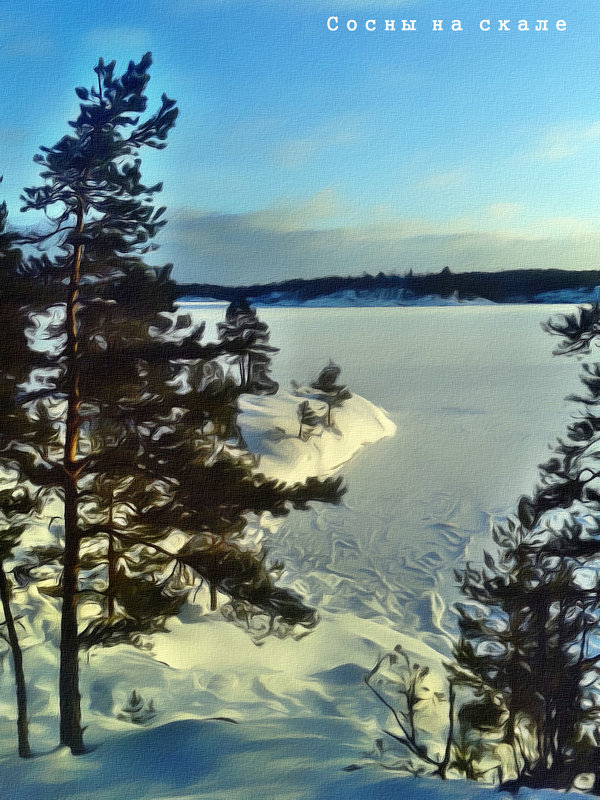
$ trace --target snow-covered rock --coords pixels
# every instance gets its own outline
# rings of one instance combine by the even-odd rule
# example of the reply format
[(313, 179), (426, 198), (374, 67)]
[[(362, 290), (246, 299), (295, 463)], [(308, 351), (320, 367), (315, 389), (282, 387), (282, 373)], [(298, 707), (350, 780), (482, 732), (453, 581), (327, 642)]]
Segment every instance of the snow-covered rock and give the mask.
[[(306, 440), (298, 438), (299, 424), (296, 411), (302, 399), (297, 396), (281, 392), (274, 396), (258, 397), (246, 395), (240, 402), (242, 413), (239, 418), (243, 436), (250, 451), (258, 457), (257, 472), (290, 484), (304, 481), (310, 476), (326, 477), (340, 468), (352, 458), (361, 448), (382, 438), (395, 435), (396, 427), (383, 410), (358, 395), (354, 395), (339, 408), (332, 411), (332, 426), (319, 425), (314, 427)], [(324, 403), (312, 402), (317, 413), (325, 415), (327, 410)]]

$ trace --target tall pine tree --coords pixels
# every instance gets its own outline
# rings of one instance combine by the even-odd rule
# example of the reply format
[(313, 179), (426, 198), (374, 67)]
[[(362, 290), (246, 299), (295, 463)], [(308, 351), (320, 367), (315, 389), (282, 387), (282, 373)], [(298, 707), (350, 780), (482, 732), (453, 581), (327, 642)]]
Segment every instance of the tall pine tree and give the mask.
[[(162, 185), (145, 186), (141, 180), (139, 152), (147, 147), (161, 149), (177, 116), (175, 102), (164, 95), (158, 112), (141, 121), (147, 102), (144, 92), (149, 79), (150, 53), (138, 63), (131, 62), (121, 78), (114, 77), (115, 62), (105, 65), (101, 59), (96, 68), (97, 86), (75, 90), (82, 101), (78, 118), (70, 124), (74, 131), (50, 148), (43, 147), (35, 160), (42, 166), (43, 185), (24, 190), (24, 210), (42, 210), (54, 226), (45, 238), (53, 245), (53, 257), (43, 262), (44, 279), (55, 287), (55, 303), (65, 310), (57, 332), (55, 352), (48, 357), (57, 372), (53, 389), (66, 405), (62, 435), (62, 475), (57, 485), (64, 503), (64, 538), (59, 696), (60, 704), (60, 741), (75, 753), (84, 752), (78, 682), (78, 578), (81, 534), (79, 501), (81, 486), (95, 454), (86, 452), (83, 441), (101, 416), (113, 376), (135, 373), (133, 347), (144, 347), (149, 320), (173, 302), (173, 288), (167, 270), (147, 266), (142, 259), (161, 224), (162, 209), (155, 209), (151, 201)], [(140, 391), (139, 379), (133, 374), (133, 391)], [(108, 331), (114, 346), (109, 348)]]
[[(52, 255), (29, 260), (30, 272), (37, 278), (41, 300), (31, 318), (47, 342), (39, 351), (42, 378), (21, 399), (35, 425), (35, 437), (29, 443), (42, 484), (55, 489), (64, 504), (63, 532), (59, 546), (40, 551), (23, 573), (34, 574), (36, 563), (55, 563), (60, 570), (61, 638), (59, 687), (61, 743), (76, 753), (84, 752), (78, 680), (78, 648), (132, 640), (163, 626), (167, 617), (177, 612), (194, 580), (208, 581), (214, 599), (218, 590), (250, 609), (261, 609), (292, 624), (313, 624), (314, 615), (293, 592), (277, 589), (263, 554), (243, 545), (242, 534), (249, 513), (287, 513), (289, 503), (301, 509), (310, 500), (338, 501), (341, 482), (312, 480), (301, 486), (287, 487), (254, 474), (252, 458), (243, 450), (236, 423), (238, 386), (227, 380), (218, 366), (218, 357), (244, 353), (240, 343), (201, 344), (203, 326), (175, 312), (176, 287), (169, 277), (169, 267), (150, 266), (143, 260), (163, 222), (163, 209), (152, 204), (161, 184), (143, 185), (139, 153), (146, 147), (161, 149), (178, 114), (173, 101), (164, 96), (158, 112), (144, 120), (150, 54), (115, 78), (114, 63), (96, 66), (97, 86), (75, 90), (82, 101), (72, 133), (38, 155), (43, 185), (25, 190), (25, 210), (43, 210), (54, 227), (41, 237)], [(78, 607), (90, 597), (103, 608), (99, 617), (80, 631)]]

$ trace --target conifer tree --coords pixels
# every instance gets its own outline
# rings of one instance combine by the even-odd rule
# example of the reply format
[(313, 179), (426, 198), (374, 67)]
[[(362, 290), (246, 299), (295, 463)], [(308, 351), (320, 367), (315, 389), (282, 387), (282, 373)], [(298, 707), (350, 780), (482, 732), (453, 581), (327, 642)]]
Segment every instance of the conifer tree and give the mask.
[(268, 376), (271, 357), (278, 350), (268, 344), (270, 336), (268, 326), (258, 318), (255, 310), (251, 308), (244, 298), (231, 303), (227, 308), (225, 322), (218, 325), (219, 340), (227, 344), (234, 363), (238, 363), (240, 374), (240, 385), (243, 391), (256, 394), (275, 394), (279, 386)]
[(297, 415), (299, 422), (299, 427), (298, 438), (302, 440), (306, 428), (313, 428), (321, 422), (321, 418), (316, 413), (308, 401), (306, 400), (300, 403), (297, 409)]
[[(247, 609), (259, 609), (301, 624), (310, 624), (315, 616), (294, 593), (277, 589), (263, 552), (244, 547), (241, 537), (248, 513), (287, 513), (290, 504), (301, 509), (309, 500), (337, 501), (341, 493), (340, 480), (309, 481), (304, 485), (285, 487), (254, 474), (252, 458), (243, 449), (236, 423), (237, 395), (257, 378), (245, 349), (267, 353), (263, 328), (245, 340), (206, 345), (201, 342), (204, 326), (175, 311), (176, 287), (169, 277), (169, 267), (150, 266), (143, 260), (163, 222), (163, 208), (155, 209), (152, 199), (162, 186), (142, 184), (139, 152), (146, 147), (161, 149), (176, 118), (175, 102), (164, 96), (158, 112), (142, 121), (146, 106), (145, 90), (151, 59), (149, 53), (116, 78), (113, 63), (96, 65), (97, 87), (75, 90), (82, 101), (73, 133), (38, 155), (43, 185), (25, 190), (25, 210), (43, 210), (55, 226), (40, 238), (52, 253), (30, 260), (29, 267), (42, 293), (31, 319), (44, 321), (47, 345), (40, 353), (44, 382), (20, 398), (34, 423), (35, 437), (28, 443), (43, 484), (57, 492), (64, 504), (63, 536), (56, 546), (38, 549), (20, 575), (35, 576), (37, 566), (55, 564), (60, 580), (54, 592), (61, 598), (60, 694), (60, 741), (75, 753), (84, 752), (78, 682), (78, 648), (126, 641), (141, 644), (140, 635), (152, 633), (180, 608), (195, 579), (209, 582), (213, 599), (219, 589)], [(237, 387), (221, 373), (216, 359), (233, 352), (245, 360), (244, 387)], [(77, 607), (89, 599), (99, 602), (103, 613), (80, 631)]]
[(328, 364), (321, 370), (319, 376), (309, 385), (314, 392), (314, 398), (327, 404), (327, 427), (331, 427), (332, 421), (331, 413), (333, 408), (338, 408), (342, 406), (345, 401), (351, 398), (351, 394), (344, 385), (338, 384), (337, 381), (341, 373), (341, 368), (330, 360)]
[[(560, 439), (551, 458), (540, 467), (540, 482), (532, 497), (521, 497), (516, 518), (495, 529), (496, 554), (486, 553), (484, 570), (469, 566), (459, 575), (462, 590), (470, 602), (459, 607), (462, 638), (457, 649), (458, 663), (478, 679), (482, 696), (500, 698), (508, 713), (506, 740), (515, 750), (518, 776), (514, 785), (568, 787), (578, 773), (593, 772), (596, 776), (595, 792), (600, 790), (600, 771), (597, 766), (600, 741), (600, 656), (595, 643), (600, 627), (600, 566), (600, 473), (597, 468), (600, 451), (600, 419), (596, 413), (600, 392), (600, 365), (595, 363), (583, 365), (582, 381), (589, 392), (570, 398), (581, 404), (580, 416), (568, 427), (566, 439)], [(550, 322), (545, 328), (563, 339), (557, 353), (587, 355), (600, 330), (599, 307), (584, 307), (576, 313)]]
[(152, 57), (147, 53), (138, 64), (131, 62), (121, 78), (114, 77), (115, 63), (105, 64), (101, 59), (95, 69), (98, 84), (91, 89), (76, 89), (81, 101), (79, 117), (71, 124), (74, 133), (65, 136), (52, 148), (43, 147), (35, 160), (42, 166), (42, 185), (24, 190), (24, 210), (42, 210), (54, 226), (44, 238), (53, 246), (53, 257), (39, 263), (41, 279), (55, 289), (54, 303), (64, 307), (64, 321), (58, 326), (55, 351), (47, 357), (57, 373), (51, 392), (67, 404), (60, 442), (62, 449), (62, 478), (56, 483), (64, 502), (64, 545), (62, 577), (61, 657), (59, 686), (60, 706), (60, 741), (75, 753), (84, 752), (78, 683), (78, 581), (81, 537), (79, 501), (86, 473), (91, 472), (96, 454), (87, 445), (107, 403), (114, 407), (128, 399), (120, 393), (129, 378), (134, 395), (142, 392), (139, 359), (150, 358), (157, 345), (147, 337), (148, 323), (160, 311), (171, 307), (174, 297), (167, 269), (146, 266), (142, 255), (152, 248), (151, 240), (161, 226), (163, 209), (152, 206), (152, 196), (162, 188), (160, 184), (148, 186), (141, 181), (139, 152), (147, 147), (161, 150), (178, 114), (174, 102), (164, 95), (158, 112), (140, 122), (148, 104), (144, 93)]
[(0, 429), (0, 602), (2, 606), (4, 634), (10, 648), (14, 672), (17, 707), (17, 731), (19, 756), (27, 758), (31, 755), (28, 730), (27, 692), (22, 653), (11, 602), (12, 580), (6, 565), (8, 561), (12, 561), (29, 516), (37, 507), (36, 489), (27, 478), (26, 470), (35, 479), (36, 468), (26, 448), (33, 432), (27, 413), (20, 407), (18, 396), (27, 381), (32, 387), (36, 385), (35, 376), (31, 374), (32, 363), (25, 336), (27, 313), (31, 297), (32, 285), (23, 273), (22, 253), (18, 246), (21, 236), (7, 229), (8, 210), (3, 202), (0, 206), (0, 295), (2, 299), (3, 339), (0, 351), (0, 406), (2, 413)]
[(27, 758), (32, 755), (29, 742), (27, 692), (22, 653), (17, 631), (16, 621), (11, 604), (11, 580), (7, 571), (6, 563), (14, 557), (14, 550), (19, 545), (21, 536), (25, 528), (27, 517), (36, 506), (35, 498), (20, 483), (17, 465), (8, 463), (2, 466), (5, 471), (0, 488), (0, 598), (4, 619), (5, 637), (11, 651), (14, 674), (17, 706), (17, 732), (19, 757)]
[(456, 652), (459, 665), (475, 676), (472, 686), (477, 690), (482, 706), (498, 703), (506, 710), (505, 741), (513, 748), (519, 781), (524, 784), (565, 788), (580, 768), (576, 755), (582, 732), (583, 706), (590, 698), (590, 692), (582, 687), (583, 676), (596, 670), (596, 660), (590, 661), (587, 646), (588, 629), (598, 611), (593, 594), (578, 582), (577, 565), (567, 559), (563, 564), (553, 555), (554, 543), (570, 534), (565, 527), (556, 536), (540, 529), (533, 538), (513, 520), (496, 530), (495, 537), (500, 549), (496, 560), (488, 553), (486, 568), (480, 571), (469, 565), (461, 577), (461, 589), (470, 602), (459, 605), (461, 636)]
[(291, 381), (294, 394), (300, 397), (307, 398), (307, 401), (313, 401), (327, 406), (327, 412), (325, 423), (328, 428), (332, 426), (332, 409), (341, 407), (343, 403), (352, 397), (346, 386), (336, 383), (341, 373), (341, 368), (330, 360), (315, 379), (307, 386), (301, 386), (295, 381)]

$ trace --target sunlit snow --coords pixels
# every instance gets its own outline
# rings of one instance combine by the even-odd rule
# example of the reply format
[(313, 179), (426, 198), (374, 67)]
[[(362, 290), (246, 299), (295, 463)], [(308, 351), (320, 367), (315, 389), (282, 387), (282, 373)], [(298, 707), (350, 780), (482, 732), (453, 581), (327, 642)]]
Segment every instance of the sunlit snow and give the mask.
[[(0, 778), (10, 800), (247, 800), (299, 800), (493, 797), (490, 789), (465, 782), (405, 779), (381, 768), (375, 745), (388, 714), (364, 685), (364, 676), (380, 655), (399, 644), (439, 674), (455, 627), (450, 605), (457, 597), (451, 572), (467, 558), (478, 559), (493, 522), (513, 510), (519, 495), (533, 490), (538, 464), (547, 457), (547, 444), (561, 433), (573, 410), (562, 399), (577, 387), (577, 362), (552, 357), (552, 342), (538, 324), (558, 309), (543, 307), (474, 307), (466, 308), (312, 309), (260, 309), (260, 316), (271, 326), (271, 342), (282, 349), (273, 361), (273, 376), (282, 386), (276, 398), (244, 398), (240, 422), (248, 447), (260, 457), (257, 470), (291, 483), (310, 475), (342, 474), (348, 490), (339, 507), (312, 505), (309, 511), (251, 521), (250, 534), (262, 536), (273, 557), (286, 562), (281, 580), (319, 608), (322, 621), (302, 640), (267, 638), (258, 647), (242, 629), (227, 622), (220, 610), (210, 614), (204, 592), (169, 625), (171, 633), (156, 636), (151, 654), (121, 646), (92, 652), (81, 660), (82, 707), (90, 753), (79, 758), (54, 748), (57, 740), (57, 665), (58, 615), (53, 605), (33, 588), (15, 597), (24, 627), (25, 667), (29, 682), (32, 747), (39, 757), (27, 763), (14, 756), (14, 698), (8, 657), (0, 679)], [(290, 381), (306, 382), (331, 359), (338, 363), (353, 398), (334, 414), (333, 425), (302, 442), (297, 438), (296, 398), (290, 391)], [(154, 703), (158, 715), (144, 728), (118, 716), (132, 688)], [(223, 308), (204, 308), (193, 313), (208, 317), (207, 338)], [(529, 798), (552, 797), (552, 792), (523, 792)]]

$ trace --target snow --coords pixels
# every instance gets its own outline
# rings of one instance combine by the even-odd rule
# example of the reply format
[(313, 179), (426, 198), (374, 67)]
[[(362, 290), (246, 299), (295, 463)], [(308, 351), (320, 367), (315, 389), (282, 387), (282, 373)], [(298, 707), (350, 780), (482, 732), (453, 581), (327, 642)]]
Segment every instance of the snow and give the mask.
[[(25, 668), (29, 683), (32, 746), (38, 757), (27, 763), (15, 757), (14, 702), (11, 671), (5, 658), (0, 679), (0, 781), (9, 800), (247, 800), (306, 800), (408, 798), (497, 798), (491, 789), (461, 781), (407, 778), (381, 768), (374, 743), (388, 722), (386, 710), (367, 689), (363, 678), (381, 655), (400, 643), (420, 663), (427, 663), (440, 681), (453, 623), (448, 607), (453, 599), (452, 569), (468, 557), (476, 560), (488, 537), (491, 522), (511, 510), (519, 494), (532, 489), (538, 463), (547, 457), (546, 444), (561, 432), (572, 411), (561, 399), (577, 387), (575, 362), (551, 357), (552, 342), (538, 327), (555, 309), (537, 307), (430, 309), (264, 309), (260, 313), (272, 330), (272, 342), (282, 348), (273, 365), (273, 377), (283, 386), (277, 397), (244, 399), (240, 421), (247, 444), (260, 458), (257, 470), (290, 483), (310, 475), (342, 474), (348, 490), (339, 508), (314, 504), (308, 512), (293, 512), (285, 519), (252, 519), (248, 535), (261, 537), (287, 566), (281, 580), (319, 608), (321, 619), (314, 631), (301, 640), (268, 637), (258, 647), (244, 630), (229, 623), (220, 612), (208, 613), (208, 599), (202, 591), (165, 634), (155, 636), (151, 653), (123, 646), (95, 650), (81, 660), (82, 710), (90, 752), (79, 758), (57, 749), (57, 660), (58, 616), (53, 605), (33, 588), (15, 598), (22, 618)], [(303, 443), (297, 437), (297, 397), (284, 391), (291, 380), (312, 379), (330, 358), (342, 366), (342, 379), (354, 396), (333, 413), (332, 429), (319, 428)], [(117, 718), (132, 689), (154, 702), (158, 715), (145, 727)], [(223, 311), (213, 307), (198, 311), (209, 320), (207, 337)], [(553, 792), (522, 792), (531, 800), (557, 797)]]
[[(241, 399), (240, 407), (243, 412), (239, 419), (243, 436), (250, 451), (259, 457), (257, 471), (270, 478), (274, 478), (290, 484), (303, 481), (310, 476), (326, 477), (343, 466), (364, 446), (376, 442), (381, 438), (395, 435), (396, 427), (383, 410), (358, 395), (354, 395), (339, 409), (332, 412), (332, 427), (320, 425), (314, 428), (306, 442), (298, 438), (299, 426), (296, 411), (302, 398), (280, 391), (275, 397), (257, 397), (247, 396)], [(325, 403), (312, 402), (313, 409), (322, 415), (326, 415), (327, 409)]]
[(443, 297), (439, 295), (425, 295), (417, 296), (403, 290), (393, 289), (387, 289), (360, 291), (349, 289), (300, 301), (293, 293), (287, 293), (272, 292), (266, 295), (258, 296), (252, 302), (259, 307), (267, 306), (318, 308), (392, 307), (416, 307), (469, 305), (492, 305), (492, 301), (482, 298), (464, 299), (458, 297), (454, 294)]
[[(158, 636), (152, 656), (122, 646), (109, 650), (96, 650), (81, 666), (81, 684), (84, 706), (88, 754), (73, 758), (65, 748), (53, 749), (56, 710), (52, 689), (57, 659), (39, 664), (39, 650), (27, 665), (34, 675), (32, 739), (39, 755), (27, 763), (8, 754), (12, 744), (10, 724), (4, 723), (1, 768), (3, 785), (10, 787), (9, 800), (83, 800), (243, 800), (254, 797), (269, 800), (325, 800), (350, 797), (377, 800), (407, 796), (414, 800), (436, 797), (461, 799), (497, 797), (490, 789), (460, 781), (444, 784), (436, 780), (412, 780), (380, 769), (373, 746), (387, 717), (364, 685), (363, 676), (379, 655), (400, 643), (423, 664), (439, 665), (439, 654), (425, 645), (374, 621), (358, 621), (351, 615), (327, 616), (305, 642), (269, 640), (257, 649), (243, 632), (216, 616), (202, 614), (200, 608), (191, 608), (181, 620), (173, 620), (171, 633)], [(117, 717), (132, 688), (155, 703), (158, 713), (150, 726), (136, 726)], [(10, 697), (10, 676), (5, 674), (2, 682), (3, 696)], [(552, 793), (530, 793), (531, 800), (553, 797)], [(10, 716), (9, 707), (2, 707), (2, 717)]]

